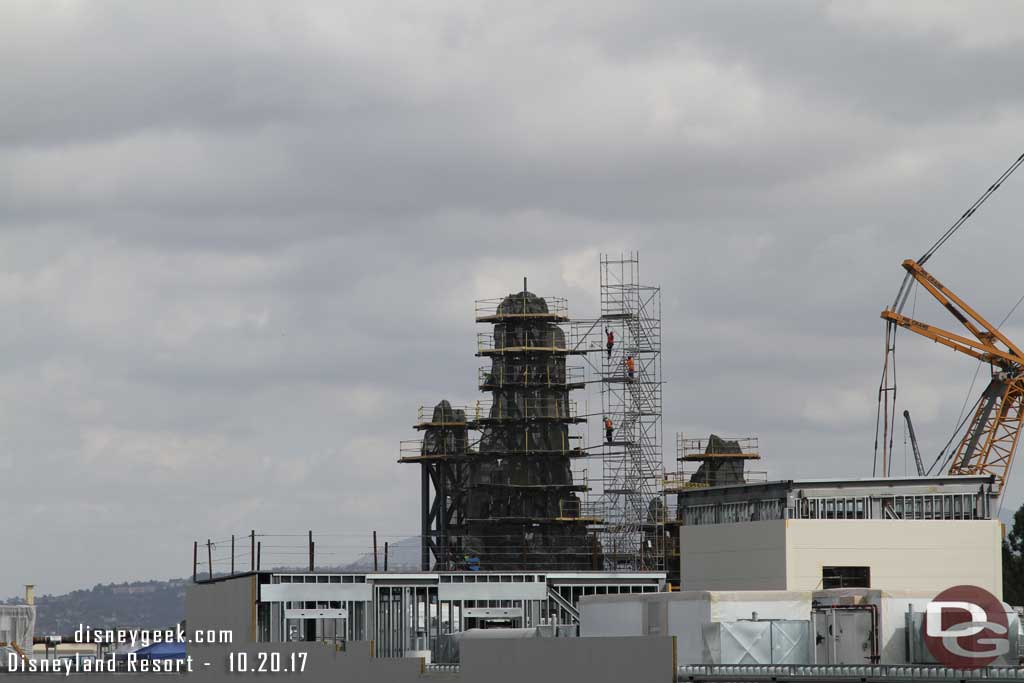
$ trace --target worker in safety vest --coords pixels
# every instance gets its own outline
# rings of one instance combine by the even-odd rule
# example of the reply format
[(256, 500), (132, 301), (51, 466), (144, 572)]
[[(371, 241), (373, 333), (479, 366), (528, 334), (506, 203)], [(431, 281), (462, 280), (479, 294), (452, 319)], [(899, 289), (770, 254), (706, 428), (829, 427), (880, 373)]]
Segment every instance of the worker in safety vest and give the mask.
[(609, 417), (605, 416), (603, 420), (605, 430), (606, 434), (606, 439), (607, 443), (611, 443), (613, 435), (613, 425), (612, 421)]
[(607, 328), (606, 329), (606, 340), (607, 356), (610, 361), (615, 340), (614, 332)]
[(631, 355), (627, 357), (625, 363), (627, 372), (629, 380), (633, 380), (635, 376), (635, 361)]

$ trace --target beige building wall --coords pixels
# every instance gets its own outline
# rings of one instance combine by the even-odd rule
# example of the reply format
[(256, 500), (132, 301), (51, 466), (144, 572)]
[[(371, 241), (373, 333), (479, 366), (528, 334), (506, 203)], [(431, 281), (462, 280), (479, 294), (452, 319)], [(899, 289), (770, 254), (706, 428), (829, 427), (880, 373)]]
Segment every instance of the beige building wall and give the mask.
[(872, 588), (931, 592), (935, 593), (955, 585), (969, 583), (986, 589), (998, 596), (1002, 595), (1001, 545), (1002, 531), (999, 520), (822, 520), (801, 519), (786, 521), (787, 589), (792, 590), (812, 590), (821, 588), (822, 567), (827, 566), (870, 566)]
[(1002, 532), (999, 520), (771, 520), (730, 524), (682, 526), (680, 532), (682, 590), (780, 590), (807, 591), (820, 589), (823, 566), (870, 566), (872, 589), (936, 592), (965, 582), (985, 588), (998, 596), (1002, 595), (1001, 542)]

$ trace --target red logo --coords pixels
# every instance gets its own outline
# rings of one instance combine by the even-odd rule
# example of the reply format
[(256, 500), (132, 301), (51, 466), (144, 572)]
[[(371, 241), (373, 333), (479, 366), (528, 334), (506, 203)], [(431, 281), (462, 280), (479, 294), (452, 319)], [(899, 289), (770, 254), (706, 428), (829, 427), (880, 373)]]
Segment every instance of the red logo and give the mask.
[(1009, 624), (1005, 606), (998, 598), (982, 588), (968, 585), (959, 585), (941, 592), (927, 607), (922, 629), (925, 645), (938, 662), (948, 667), (960, 669), (974, 669), (987, 666), (1010, 651)]

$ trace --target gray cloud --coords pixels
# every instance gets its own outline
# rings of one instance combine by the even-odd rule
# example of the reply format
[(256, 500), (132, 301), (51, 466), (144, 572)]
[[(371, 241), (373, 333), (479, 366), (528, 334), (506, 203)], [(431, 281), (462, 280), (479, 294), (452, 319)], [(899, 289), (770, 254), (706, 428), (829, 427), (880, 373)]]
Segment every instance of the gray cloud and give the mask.
[[(514, 291), (525, 274), (536, 292), (569, 298), (574, 315), (597, 313), (597, 254), (638, 249), (645, 278), (664, 287), (665, 433), (758, 433), (773, 477), (869, 475), (882, 345), (879, 313), (901, 281), (900, 259), (919, 255), (1019, 152), (1024, 100), (1015, 69), (1024, 37), (1021, 9), (1005, 3), (639, 3), (589, 2), (558, 5), (490, 3), (219, 3), (6, 3), (0, 11), (0, 312), (0, 498), (8, 525), (0, 536), (17, 559), (0, 565), (0, 595), (33, 580), (45, 593), (111, 580), (187, 574), (190, 541), (258, 528), (342, 533), (338, 555), (365, 550), (372, 528), (395, 537), (417, 533), (418, 473), (394, 462), (421, 403), (477, 399), (473, 300)], [(931, 263), (934, 274), (999, 320), (1019, 296), (1020, 178), (1013, 180)], [(928, 454), (946, 442), (975, 366), (918, 339), (901, 338), (901, 387)], [(1022, 501), (1020, 475), (1014, 475), (1006, 506)], [(940, 325), (950, 322), (920, 300), (920, 315)], [(1019, 317), (1007, 329), (1024, 336)]]

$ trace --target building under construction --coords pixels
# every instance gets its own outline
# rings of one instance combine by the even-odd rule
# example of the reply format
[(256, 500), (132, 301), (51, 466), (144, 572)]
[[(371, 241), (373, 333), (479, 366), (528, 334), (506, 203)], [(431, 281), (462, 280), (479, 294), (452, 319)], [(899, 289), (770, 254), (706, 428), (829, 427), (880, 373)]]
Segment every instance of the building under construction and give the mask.
[[(194, 589), (188, 621), (202, 624), (204, 607), (229, 603), (240, 632), (248, 629), (250, 642), (327, 641), (339, 648), (370, 639), (371, 658), (420, 658), (420, 671), (463, 673), (467, 680), (490, 680), (512, 660), (535, 667), (512, 681), (556, 670), (538, 663), (545, 652), (575, 668), (622, 644), (616, 662), (671, 662), (673, 680), (732, 680), (754, 672), (756, 680), (776, 680), (779, 666), (806, 667), (806, 680), (843, 679), (855, 665), (862, 680), (901, 678), (908, 666), (925, 667), (942, 679), (951, 678), (921, 642), (921, 613), (941, 590), (968, 584), (1001, 596), (1001, 525), (994, 515), (1002, 481), (992, 473), (874, 479), (775, 481), (746, 468), (760, 457), (757, 437), (676, 437), (677, 473), (665, 475), (662, 464), (659, 291), (640, 285), (635, 261), (602, 261), (602, 315), (592, 320), (570, 320), (564, 300), (540, 297), (527, 290), (477, 304), (476, 321), (492, 327), (478, 338), (480, 401), (458, 407), (444, 401), (419, 411), (420, 439), (404, 444), (401, 462), (420, 465), (422, 489), (422, 572), (388, 572), (386, 545), (383, 572), (370, 572), (317, 570), (312, 531), (308, 538), (309, 570), (281, 567), (261, 571), (258, 536), (250, 532), (250, 572), (236, 574), (232, 536), (229, 571), (215, 576), (212, 543), (207, 540), (207, 580), (198, 581), (198, 543), (193, 544)], [(498, 652), (477, 650), (478, 643), (499, 638), (503, 655), (530, 639), (560, 637), (559, 642), (521, 648), (497, 666)], [(600, 387), (600, 410), (578, 409), (570, 396), (591, 384)], [(598, 439), (584, 439), (588, 417), (604, 422)], [(665, 639), (662, 655), (645, 655), (640, 645)], [(632, 672), (609, 676), (603, 663), (588, 678), (620, 680)], [(1006, 612), (1007, 632), (1017, 634), (1016, 611)], [(1014, 422), (1016, 413), (999, 412), (1002, 423)], [(685, 592), (666, 591), (666, 578)], [(1017, 652), (1015, 636), (1006, 652)]]
[(567, 365), (567, 357), (586, 353), (569, 345), (563, 325), (570, 323), (565, 300), (539, 297), (527, 290), (525, 279), (523, 290), (500, 299), (477, 301), (476, 322), (493, 327), (479, 336), (477, 355), (490, 363), (479, 371), (479, 389), (490, 397), (471, 406), (454, 408), (445, 400), (430, 409), (422, 409), (416, 427), (424, 437), (405, 446), (401, 462), (420, 464), (422, 475), (422, 568), (507, 570), (522, 569), (564, 570), (601, 568), (603, 562), (600, 544), (592, 528), (601, 520), (583, 515), (579, 493), (587, 491), (587, 485), (574, 481), (570, 460), (587, 454), (569, 427), (587, 421), (570, 398), (570, 392), (584, 387), (581, 375)]
[[(564, 300), (537, 297), (526, 288), (501, 299), (477, 302), (476, 321), (492, 328), (479, 336), (479, 388), (487, 398), (465, 407), (443, 402), (419, 412), (420, 439), (404, 445), (401, 462), (420, 465), (422, 476), (422, 572), (390, 572), (377, 572), (374, 534), (374, 572), (317, 571), (313, 533), (308, 536), (309, 570), (282, 567), (261, 571), (259, 537), (249, 533), (250, 571), (235, 574), (235, 536), (230, 537), (230, 570), (216, 577), (212, 541), (206, 541), (207, 580), (198, 580), (198, 543), (193, 543), (193, 585), (187, 609), (189, 624), (204, 625), (230, 623), (252, 643), (323, 640), (335, 644), (331, 665), (347, 665), (335, 652), (369, 639), (368, 658), (419, 658), (405, 681), (440, 673), (468, 681), (549, 679), (715, 681), (1024, 679), (1019, 610), (1003, 603), (1003, 550), (999, 503), (1024, 423), (1024, 351), (920, 266), (1024, 160), (1024, 155), (920, 260), (904, 262), (907, 276), (893, 306), (882, 313), (887, 329), (879, 411), (882, 478), (769, 480), (746, 465), (760, 458), (757, 437), (676, 437), (677, 473), (665, 475), (661, 457), (660, 289), (641, 284), (636, 258), (601, 259), (601, 315), (591, 320), (570, 320)], [(992, 366), (991, 383), (957, 429), (959, 447), (938, 453), (945, 475), (932, 475), (915, 451), (918, 476), (892, 477), (892, 430), (895, 417), (894, 336), (902, 327)], [(948, 332), (902, 314), (916, 281), (974, 337)], [(970, 641), (959, 619), (935, 638), (926, 623), (947, 608), (969, 613), (983, 640)], [(570, 395), (592, 383), (600, 387), (600, 409), (577, 411)], [(581, 439), (588, 417), (603, 422), (598, 439)], [(666, 573), (677, 577), (683, 592), (666, 589)]]
[(760, 459), (758, 437), (724, 438), (712, 433), (708, 438), (695, 438), (679, 433), (676, 437), (676, 459), (678, 464), (676, 472), (664, 475), (663, 490), (669, 510), (675, 510), (674, 514), (669, 514), (666, 523), (667, 532), (665, 540), (665, 567), (669, 581), (679, 585), (681, 580), (679, 529), (685, 522), (684, 515), (683, 494), (694, 489), (722, 486), (740, 485), (753, 481), (767, 481), (767, 475), (765, 471), (752, 472), (746, 469), (747, 462)]
[[(478, 335), (478, 356), (488, 361), (479, 371), (478, 388), (489, 397), (469, 406), (452, 406), (446, 401), (421, 409), (416, 426), (423, 437), (403, 444), (401, 461), (421, 466), (422, 569), (607, 569), (621, 571), (664, 570), (669, 521), (663, 487), (661, 341), (661, 289), (641, 282), (638, 256), (600, 258), (600, 313), (597, 317), (570, 319), (566, 299), (539, 296), (529, 291), (524, 278), (523, 291), (476, 303), (476, 321), (492, 328)], [(571, 395), (592, 383), (601, 395), (581, 413)], [(585, 443), (582, 427), (592, 417), (609, 436)]]

